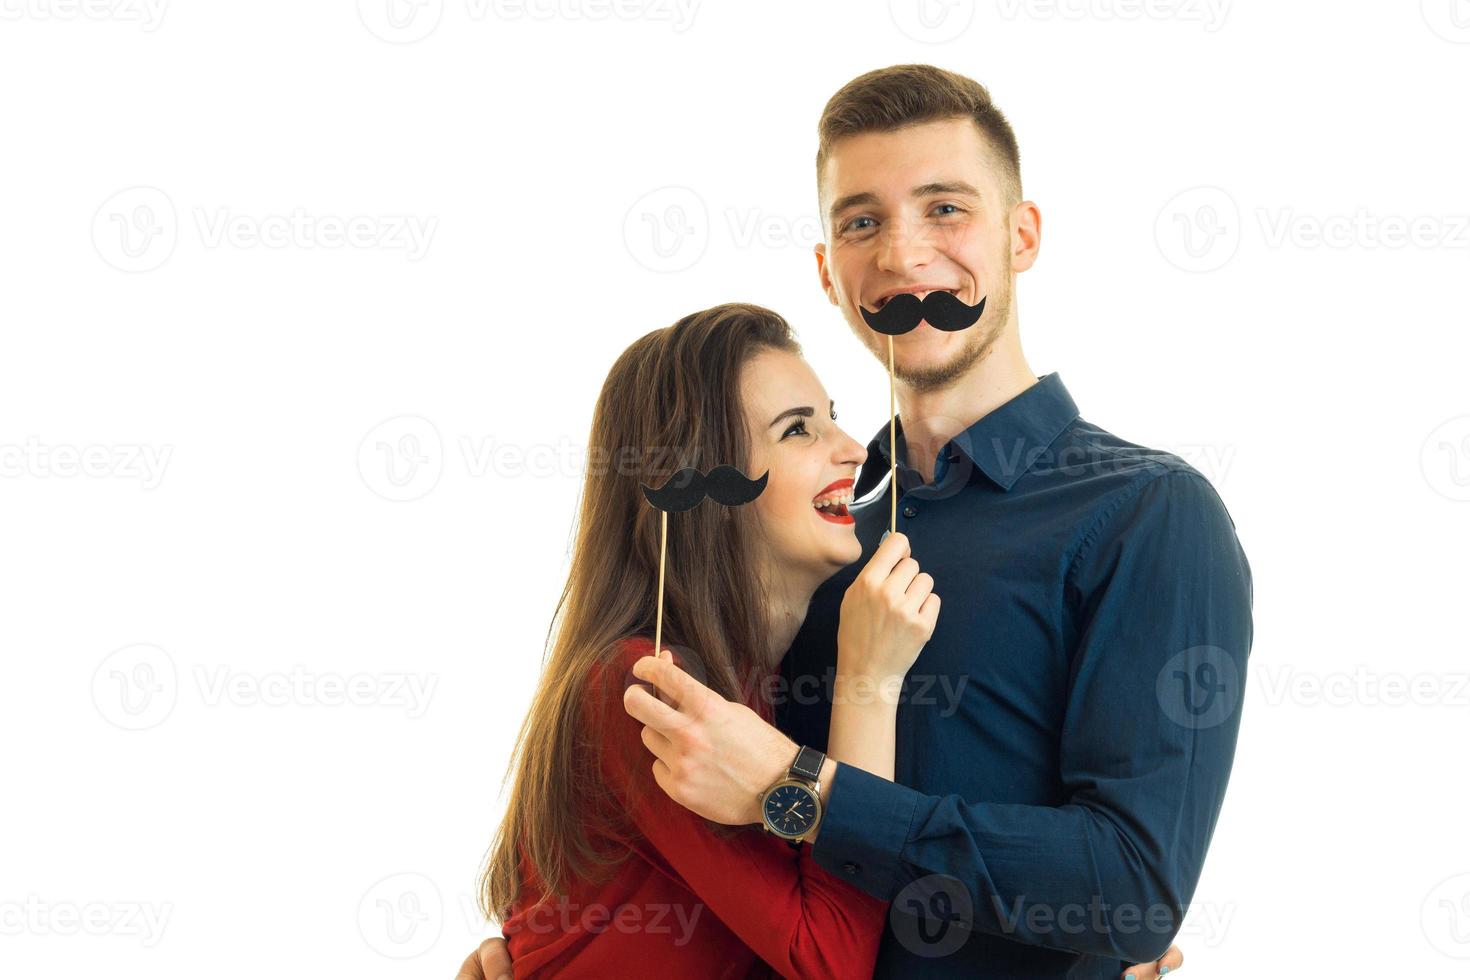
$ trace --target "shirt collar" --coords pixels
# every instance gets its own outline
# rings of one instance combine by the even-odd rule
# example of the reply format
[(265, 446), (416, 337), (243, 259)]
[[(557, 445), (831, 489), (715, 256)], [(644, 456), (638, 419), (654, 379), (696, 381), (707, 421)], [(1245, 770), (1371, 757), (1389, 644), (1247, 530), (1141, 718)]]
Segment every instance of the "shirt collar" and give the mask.
[[(1002, 490), (1008, 491), (1080, 413), (1057, 372), (1040, 376), (1037, 382), (978, 420), (953, 438), (939, 455), (954, 460), (960, 452)], [(861, 499), (886, 477), (889, 467), (889, 430), (886, 423), (868, 444), (868, 461), (863, 467), (853, 491)], [(896, 434), (901, 470), (905, 470), (906, 449), (900, 418)]]

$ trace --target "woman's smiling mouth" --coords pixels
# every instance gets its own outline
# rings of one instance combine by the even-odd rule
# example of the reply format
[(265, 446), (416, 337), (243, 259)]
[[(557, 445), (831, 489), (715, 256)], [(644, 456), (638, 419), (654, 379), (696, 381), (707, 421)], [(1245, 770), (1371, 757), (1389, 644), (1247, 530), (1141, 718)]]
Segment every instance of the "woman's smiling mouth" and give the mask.
[(854, 519), (847, 508), (853, 501), (853, 489), (854, 481), (850, 478), (836, 481), (825, 488), (813, 499), (812, 505), (820, 517), (830, 523), (846, 525), (854, 524)]

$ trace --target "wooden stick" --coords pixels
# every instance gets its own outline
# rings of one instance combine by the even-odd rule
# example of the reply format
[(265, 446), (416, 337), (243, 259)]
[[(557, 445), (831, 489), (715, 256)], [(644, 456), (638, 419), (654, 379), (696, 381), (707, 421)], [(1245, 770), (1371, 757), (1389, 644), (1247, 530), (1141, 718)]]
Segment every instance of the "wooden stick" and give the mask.
[(890, 516), (890, 533), (896, 533), (896, 507), (898, 491), (896, 484), (895, 387), (893, 336), (890, 333), (888, 337), (888, 353), (890, 380), (890, 497), (891, 501)]
[(661, 641), (664, 589), (667, 525), (668, 513), (660, 509), (660, 549), (658, 583), (655, 644), (654, 656), (659, 657), (662, 652)]

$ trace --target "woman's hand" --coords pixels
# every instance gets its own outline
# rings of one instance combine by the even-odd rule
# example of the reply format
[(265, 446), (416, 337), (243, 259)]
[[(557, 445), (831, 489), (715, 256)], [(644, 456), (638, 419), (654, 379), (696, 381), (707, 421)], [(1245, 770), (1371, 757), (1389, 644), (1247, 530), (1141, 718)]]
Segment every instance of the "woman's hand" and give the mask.
[(1183, 953), (1176, 945), (1171, 945), (1166, 954), (1157, 961), (1145, 964), (1139, 964), (1129, 968), (1122, 976), (1123, 980), (1155, 980), (1166, 975), (1170, 975), (1183, 966)]
[(900, 533), (888, 534), (846, 592), (841, 605), (838, 633), (838, 674), (853, 678), (864, 678), (883, 683), (894, 678), (903, 679), (935, 629), (941, 599), (933, 592), (933, 580), (911, 556), (907, 537)]

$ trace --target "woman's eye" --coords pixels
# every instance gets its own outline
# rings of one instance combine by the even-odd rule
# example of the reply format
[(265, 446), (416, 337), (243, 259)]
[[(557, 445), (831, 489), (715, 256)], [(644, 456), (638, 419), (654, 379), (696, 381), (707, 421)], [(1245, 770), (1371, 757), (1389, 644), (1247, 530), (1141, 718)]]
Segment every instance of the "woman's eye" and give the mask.
[(799, 421), (791, 425), (782, 435), (782, 440), (793, 433), (806, 434), (806, 427), (804, 421)]

